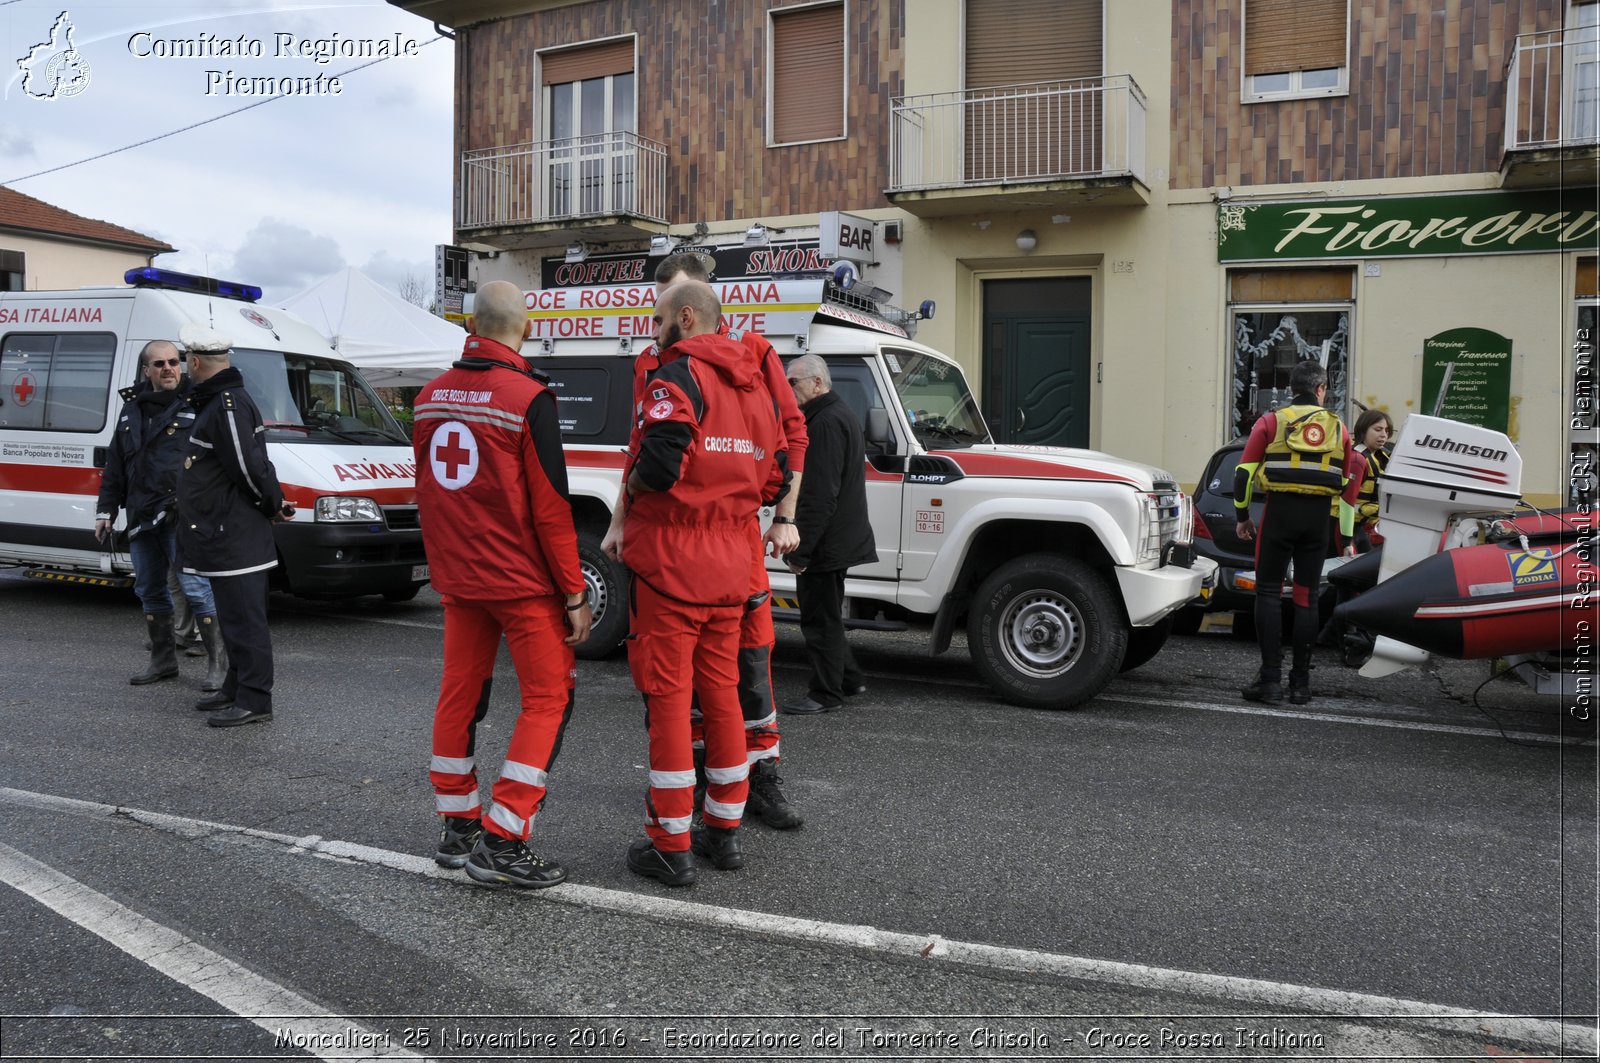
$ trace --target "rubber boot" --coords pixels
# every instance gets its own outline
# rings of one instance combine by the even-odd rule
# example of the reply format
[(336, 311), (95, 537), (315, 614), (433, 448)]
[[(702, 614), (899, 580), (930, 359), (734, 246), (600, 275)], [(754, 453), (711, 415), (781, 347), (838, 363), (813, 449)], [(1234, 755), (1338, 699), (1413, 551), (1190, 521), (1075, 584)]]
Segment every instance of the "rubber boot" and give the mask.
[(173, 604), (175, 642), (183, 651), (185, 656), (193, 657), (208, 656), (198, 632), (198, 619), (184, 593), (178, 578), (177, 569), (175, 565), (169, 570), (168, 583), (169, 591)]
[(145, 685), (178, 676), (178, 671), (172, 614), (145, 614), (150, 643), (150, 659), (145, 670), (128, 681), (133, 685)]
[(229, 661), (225, 645), (222, 639), (216, 617), (212, 616), (197, 617), (197, 623), (201, 640), (205, 648), (207, 657), (207, 673), (201, 687), (202, 691), (211, 692), (220, 691), (225, 682), (229, 666)]

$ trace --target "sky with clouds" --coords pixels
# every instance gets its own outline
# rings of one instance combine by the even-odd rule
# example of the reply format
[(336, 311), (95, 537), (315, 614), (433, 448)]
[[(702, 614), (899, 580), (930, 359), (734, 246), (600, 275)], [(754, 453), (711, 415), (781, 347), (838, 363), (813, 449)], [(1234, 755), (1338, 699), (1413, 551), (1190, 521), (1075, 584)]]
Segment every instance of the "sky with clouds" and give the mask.
[[(261, 285), (274, 303), (349, 265), (397, 291), (409, 276), (432, 292), (435, 244), (450, 242), (453, 42), (437, 38), (431, 23), (377, 0), (317, 4), (255, 0), (72, 3), (68, 0), (0, 0), (0, 184), (81, 215), (131, 228), (179, 248), (156, 264)], [(45, 47), (65, 12), (81, 66), (51, 59), (64, 47)], [(257, 79), (314, 89), (321, 74), (323, 92), (247, 96), (240, 87)], [(384, 42), (403, 54), (368, 65)], [(68, 166), (134, 144), (129, 150)], [(325, 91), (337, 76), (340, 93)]]

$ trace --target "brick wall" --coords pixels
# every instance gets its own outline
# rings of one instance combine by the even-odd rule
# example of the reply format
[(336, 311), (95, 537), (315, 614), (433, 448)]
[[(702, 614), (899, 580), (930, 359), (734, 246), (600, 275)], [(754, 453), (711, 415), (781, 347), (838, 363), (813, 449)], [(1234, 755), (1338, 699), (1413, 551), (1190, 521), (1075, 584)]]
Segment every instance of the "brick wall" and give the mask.
[(1564, 0), (1354, 0), (1349, 96), (1241, 104), (1241, 0), (1175, 0), (1173, 23), (1172, 141), (1171, 188), (1191, 188), (1429, 176), (1498, 171), (1504, 143), (1506, 66), (1518, 34), (1559, 28)]
[(541, 94), (535, 80), (535, 53), (552, 47), (637, 32), (638, 134), (666, 146), (669, 169), (667, 218), (674, 223), (886, 206), (882, 190), (887, 181), (891, 97), (902, 93), (903, 0), (846, 0), (848, 122), (845, 140), (789, 147), (766, 148), (767, 8), (782, 6), (761, 0), (614, 0), (567, 6), (463, 30), (458, 36), (457, 152), (545, 139), (538, 117)]

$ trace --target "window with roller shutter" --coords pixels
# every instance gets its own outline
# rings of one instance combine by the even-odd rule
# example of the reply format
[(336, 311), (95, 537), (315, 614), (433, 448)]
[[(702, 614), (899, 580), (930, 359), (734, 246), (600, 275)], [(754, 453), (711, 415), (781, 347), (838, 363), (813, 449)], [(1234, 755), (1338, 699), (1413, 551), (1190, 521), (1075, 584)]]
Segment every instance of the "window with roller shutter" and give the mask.
[(1248, 102), (1347, 94), (1350, 15), (1349, 0), (1243, 0), (1243, 101)]
[(845, 5), (839, 2), (770, 10), (768, 82), (768, 144), (773, 146), (837, 139), (846, 136), (845, 39)]

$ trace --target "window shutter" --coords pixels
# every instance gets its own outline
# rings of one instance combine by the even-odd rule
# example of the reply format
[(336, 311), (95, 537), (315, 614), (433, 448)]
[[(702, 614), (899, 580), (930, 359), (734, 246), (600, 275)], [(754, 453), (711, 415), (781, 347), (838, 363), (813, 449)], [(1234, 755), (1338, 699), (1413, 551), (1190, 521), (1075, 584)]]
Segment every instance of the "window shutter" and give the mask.
[(1244, 34), (1246, 74), (1251, 76), (1302, 70), (1344, 68), (1348, 61), (1348, 0), (1246, 0)]
[(967, 0), (965, 87), (969, 90), (999, 86), (1100, 77), (1102, 73), (1102, 0)]
[(630, 73), (634, 70), (634, 40), (630, 37), (595, 45), (541, 54), (542, 84), (548, 86), (607, 76)]
[(792, 143), (840, 137), (844, 135), (844, 29), (842, 5), (807, 8), (790, 13), (773, 12), (772, 133), (773, 143)]

